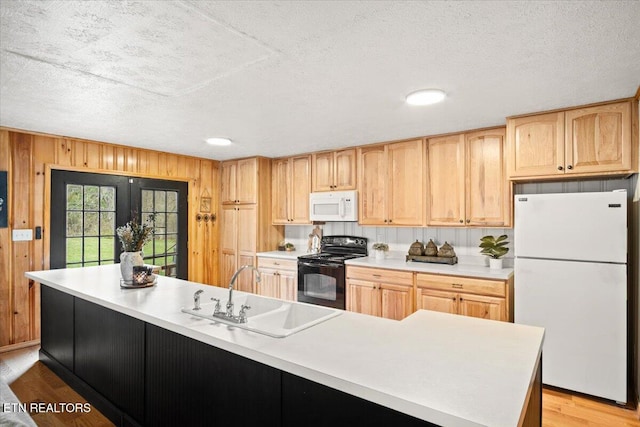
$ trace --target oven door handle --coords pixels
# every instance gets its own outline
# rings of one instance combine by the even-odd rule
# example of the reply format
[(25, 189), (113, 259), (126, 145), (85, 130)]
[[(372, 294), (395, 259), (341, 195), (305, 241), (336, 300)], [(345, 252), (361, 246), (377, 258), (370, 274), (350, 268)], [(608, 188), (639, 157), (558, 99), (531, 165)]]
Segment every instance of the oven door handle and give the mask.
[(343, 264), (332, 263), (324, 264), (301, 262), (300, 264), (307, 267), (313, 267), (311, 268), (322, 267), (339, 268), (343, 267)]

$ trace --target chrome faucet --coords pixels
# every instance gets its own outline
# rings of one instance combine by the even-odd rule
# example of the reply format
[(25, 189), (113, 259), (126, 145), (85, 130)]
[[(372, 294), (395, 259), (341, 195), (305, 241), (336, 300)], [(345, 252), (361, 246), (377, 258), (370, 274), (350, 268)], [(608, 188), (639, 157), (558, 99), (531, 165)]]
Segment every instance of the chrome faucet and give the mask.
[(201, 309), (200, 304), (200, 294), (201, 294), (205, 291), (201, 290), (197, 290), (194, 294), (193, 296), (194, 300), (194, 306), (193, 310), (197, 311)]
[[(256, 282), (261, 282), (261, 277), (260, 273), (258, 269), (252, 265), (243, 265), (235, 272), (230, 281), (229, 286), (229, 295), (228, 300), (226, 306), (226, 317), (231, 318), (235, 318), (234, 314), (233, 291), (235, 282), (240, 272), (247, 268), (254, 270), (256, 274)], [(245, 310), (251, 307), (244, 307), (242, 311), (241, 316), (243, 319), (243, 323), (246, 322), (246, 316), (244, 312)]]

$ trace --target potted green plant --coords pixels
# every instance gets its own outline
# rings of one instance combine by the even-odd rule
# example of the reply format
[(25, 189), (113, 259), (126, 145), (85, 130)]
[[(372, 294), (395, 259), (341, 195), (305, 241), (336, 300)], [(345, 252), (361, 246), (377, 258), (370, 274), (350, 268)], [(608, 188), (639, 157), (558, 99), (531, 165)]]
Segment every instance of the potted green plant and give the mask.
[(376, 260), (377, 259), (384, 259), (385, 257), (385, 253), (389, 250), (389, 246), (385, 243), (375, 243), (371, 246), (374, 251)]
[(482, 249), (479, 253), (490, 256), (489, 263), (491, 269), (501, 269), (503, 261), (502, 257), (508, 253), (510, 249), (505, 246), (509, 243), (507, 240), (508, 236), (504, 235), (496, 236), (488, 235), (481, 238), (479, 247)]

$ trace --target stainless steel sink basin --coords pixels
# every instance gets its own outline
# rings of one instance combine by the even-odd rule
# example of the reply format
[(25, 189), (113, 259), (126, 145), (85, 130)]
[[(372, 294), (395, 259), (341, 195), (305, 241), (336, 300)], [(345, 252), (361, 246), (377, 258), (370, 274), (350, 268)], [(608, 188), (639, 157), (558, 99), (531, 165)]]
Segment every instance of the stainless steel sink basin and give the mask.
[[(213, 316), (214, 304), (203, 304), (201, 310), (195, 311), (190, 308), (183, 308), (181, 311), (195, 316), (230, 325), (243, 329), (277, 338), (283, 338), (342, 314), (341, 310), (262, 297), (251, 294), (237, 294), (233, 301), (237, 310), (243, 304), (250, 305), (251, 309), (247, 311), (247, 323), (237, 323), (233, 321)], [(226, 301), (220, 301), (223, 309)]]

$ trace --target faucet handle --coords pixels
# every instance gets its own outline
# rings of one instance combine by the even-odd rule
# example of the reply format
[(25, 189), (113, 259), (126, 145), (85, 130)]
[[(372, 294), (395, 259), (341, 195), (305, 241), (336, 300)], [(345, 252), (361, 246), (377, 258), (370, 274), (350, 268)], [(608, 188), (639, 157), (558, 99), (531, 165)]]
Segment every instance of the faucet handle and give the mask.
[(247, 322), (246, 311), (250, 309), (251, 309), (251, 307), (247, 305), (241, 305), (241, 309), (239, 313), (239, 319), (240, 323), (245, 323)]
[(196, 311), (201, 309), (200, 304), (200, 293), (201, 295), (204, 291), (203, 290), (199, 290), (195, 292), (193, 296), (194, 300), (194, 306), (193, 310)]
[(220, 303), (220, 299), (216, 298), (211, 298), (211, 300), (216, 302), (216, 306), (215, 304), (213, 315), (220, 313), (221, 309)]

